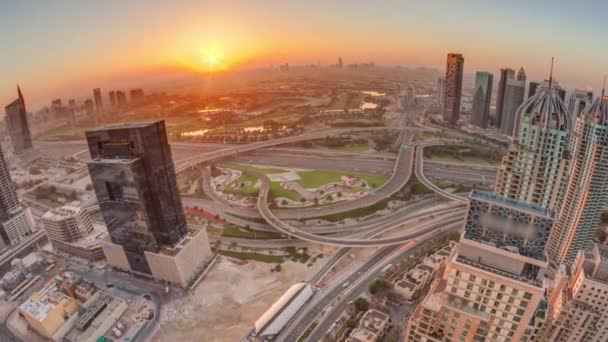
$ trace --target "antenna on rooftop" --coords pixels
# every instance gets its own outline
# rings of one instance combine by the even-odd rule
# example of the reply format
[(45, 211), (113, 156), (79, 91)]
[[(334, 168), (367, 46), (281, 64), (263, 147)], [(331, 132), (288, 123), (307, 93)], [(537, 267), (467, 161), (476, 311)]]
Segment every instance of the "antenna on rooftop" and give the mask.
[(550, 74), (549, 79), (549, 91), (553, 90), (552, 89), (553, 74), (554, 62), (554, 57), (552, 57), (551, 62)]

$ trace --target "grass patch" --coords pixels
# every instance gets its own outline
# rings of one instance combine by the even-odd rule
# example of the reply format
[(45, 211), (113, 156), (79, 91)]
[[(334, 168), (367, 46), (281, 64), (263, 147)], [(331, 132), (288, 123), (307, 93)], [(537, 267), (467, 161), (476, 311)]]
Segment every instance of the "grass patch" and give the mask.
[(422, 183), (417, 179), (411, 178), (399, 191), (391, 196), (391, 198), (403, 201), (407, 201), (411, 200), (413, 196), (427, 194), (432, 192), (432, 190)]
[(430, 146), (424, 149), (424, 157), (433, 160), (439, 160), (463, 163), (490, 165), (499, 163), (502, 156), (502, 153), (496, 149), (473, 146)]
[[(258, 196), (259, 189), (254, 186), (258, 183), (258, 178), (254, 175), (250, 173), (245, 171), (241, 175), (240, 177), (228, 184), (225, 190), (228, 193), (240, 195), (245, 196)], [(242, 187), (237, 189), (233, 188), (233, 186), (242, 182), (245, 185)]]
[(303, 342), (309, 337), (313, 330), (317, 327), (318, 323), (317, 321), (316, 321), (312, 323), (297, 340), (297, 342)]
[(269, 263), (283, 263), (285, 259), (281, 256), (275, 255), (268, 255), (250, 252), (238, 252), (222, 250), (218, 249), (217, 252), (222, 255), (235, 258), (241, 260), (251, 260)]
[(279, 239), (283, 238), (283, 235), (279, 233), (263, 231), (258, 231), (250, 229), (242, 229), (234, 225), (230, 224), (225, 224), (224, 229), (221, 235), (225, 237), (243, 238), (250, 239)]
[(331, 150), (339, 151), (343, 152), (358, 153), (363, 152), (369, 150), (369, 146), (366, 142), (365, 144), (355, 144), (339, 147), (331, 148)]
[(332, 182), (342, 182), (341, 176), (351, 176), (365, 181), (372, 187), (377, 187), (382, 185), (388, 180), (387, 176), (380, 175), (354, 174), (341, 171), (313, 171), (307, 171), (297, 172), (301, 179), (299, 182), (304, 188), (317, 188)]
[(378, 211), (386, 208), (390, 200), (388, 198), (380, 201), (373, 205), (366, 207), (355, 209), (348, 211), (340, 213), (324, 216), (315, 217), (304, 220), (303, 221), (316, 219), (329, 221), (330, 222), (338, 222), (344, 219), (349, 218), (355, 218), (367, 216), (372, 214)]
[(299, 194), (293, 191), (289, 190), (286, 189), (282, 187), (280, 182), (270, 182), (269, 187), (269, 196), (271, 200), (275, 199), (279, 197), (283, 197), (297, 202), (301, 200), (302, 198)]
[(264, 174), (269, 174), (284, 173), (288, 171), (284, 169), (274, 168), (258, 167), (249, 165), (230, 163), (225, 163), (227, 164), (223, 164), (223, 166), (244, 171), (249, 171), (256, 172)]

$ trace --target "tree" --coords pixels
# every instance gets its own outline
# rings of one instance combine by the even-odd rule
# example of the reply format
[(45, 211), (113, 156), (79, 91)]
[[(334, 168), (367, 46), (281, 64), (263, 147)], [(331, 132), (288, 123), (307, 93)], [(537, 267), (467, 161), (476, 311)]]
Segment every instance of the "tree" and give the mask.
[(391, 284), (389, 283), (384, 279), (376, 279), (369, 287), (369, 292), (373, 295), (383, 293), (392, 288)]
[(55, 193), (56, 191), (56, 187), (53, 185), (52, 184), (49, 188), (49, 189), (51, 193)]
[(343, 196), (342, 192), (338, 192), (337, 194), (338, 198), (341, 198)]
[(357, 327), (357, 325), (358, 321), (356, 319), (352, 318), (346, 322), (346, 326), (351, 329), (353, 329)]
[(365, 298), (359, 297), (361, 298), (356, 299), (354, 303), (354, 305), (357, 311), (359, 312), (363, 312), (368, 310), (369, 308), (369, 303)]
[(313, 200), (315, 206), (318, 206), (319, 204), (319, 198), (315, 197)]
[(70, 199), (74, 201), (78, 200), (78, 196), (76, 191), (74, 190), (73, 190), (70, 195)]

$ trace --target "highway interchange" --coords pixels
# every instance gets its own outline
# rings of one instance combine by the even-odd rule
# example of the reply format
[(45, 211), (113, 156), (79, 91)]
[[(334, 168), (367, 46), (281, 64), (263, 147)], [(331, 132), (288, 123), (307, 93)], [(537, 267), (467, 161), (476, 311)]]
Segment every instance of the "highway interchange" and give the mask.
[[(346, 281), (321, 289), (276, 339), (280, 341), (294, 341), (324, 311), (324, 316), (317, 328), (312, 331), (311, 339), (320, 337), (343, 309), (348, 301), (360, 295), (380, 272), (381, 266), (400, 260), (414, 253), (424, 242), (440, 233), (462, 226), (467, 197), (443, 190), (428, 179), (455, 179), (464, 184), (493, 183), (495, 166), (473, 166), (464, 164), (423, 160), (423, 149), (438, 142), (413, 142), (414, 131), (427, 129), (416, 123), (416, 116), (421, 110), (417, 108), (401, 115), (396, 125), (401, 133), (397, 142), (400, 147), (398, 156), (319, 150), (311, 150), (278, 146), (285, 144), (339, 134), (389, 130), (385, 127), (345, 129), (307, 133), (296, 136), (236, 146), (217, 144), (171, 143), (177, 172), (219, 159), (248, 164), (341, 170), (347, 172), (371, 173), (390, 176), (389, 180), (376, 190), (376, 194), (317, 208), (309, 208), (298, 210), (271, 210), (268, 206), (269, 179), (264, 174), (256, 174), (262, 182), (255, 208), (233, 207), (212, 193), (209, 174), (205, 174), (204, 184), (206, 193), (211, 195), (211, 200), (184, 197), (183, 201), (186, 206), (195, 206), (221, 216), (238, 225), (246, 225), (259, 230), (276, 230), (295, 239), (260, 240), (241, 239), (221, 237), (222, 242), (257, 248), (277, 248), (289, 246), (305, 246), (311, 243), (342, 247), (309, 280), (315, 285), (347, 254), (350, 248), (377, 247), (376, 253), (348, 277)], [(433, 191), (436, 195), (369, 221), (327, 225), (307, 225), (301, 227), (290, 224), (290, 220), (311, 218), (333, 214), (372, 205), (396, 193), (411, 179), (412, 175)], [(85, 142), (79, 141), (60, 146), (72, 154), (87, 157)], [(230, 214), (266, 219), (267, 224), (244, 220)], [(38, 146), (51, 150), (57, 147), (55, 142), (43, 142)], [(398, 236), (392, 231), (400, 231)], [(326, 310), (331, 302), (331, 310)], [(340, 301), (333, 303), (338, 296)]]

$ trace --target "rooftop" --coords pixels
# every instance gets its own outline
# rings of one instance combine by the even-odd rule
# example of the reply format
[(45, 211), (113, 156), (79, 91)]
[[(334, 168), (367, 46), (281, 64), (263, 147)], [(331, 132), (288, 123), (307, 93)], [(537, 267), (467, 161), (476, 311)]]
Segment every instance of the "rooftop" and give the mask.
[(83, 209), (80, 207), (72, 205), (66, 205), (59, 208), (56, 208), (52, 210), (47, 211), (42, 217), (43, 219), (57, 221), (72, 217), (80, 213)]
[(489, 201), (494, 202), (501, 205), (508, 206), (512, 207), (516, 209), (526, 211), (535, 215), (544, 216), (548, 218), (555, 218), (555, 212), (546, 208), (533, 204), (527, 202), (514, 199), (498, 195), (488, 192), (476, 190), (472, 190), (469, 197), (472, 199), (476, 199), (484, 201)]

